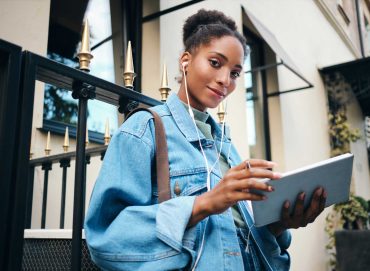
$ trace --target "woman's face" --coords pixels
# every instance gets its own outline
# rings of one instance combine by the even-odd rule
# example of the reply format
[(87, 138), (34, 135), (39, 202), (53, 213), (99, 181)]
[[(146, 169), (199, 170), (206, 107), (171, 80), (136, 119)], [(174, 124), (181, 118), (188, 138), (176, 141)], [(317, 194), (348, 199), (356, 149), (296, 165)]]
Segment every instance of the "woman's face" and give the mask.
[[(209, 44), (200, 46), (192, 53), (185, 52), (180, 59), (182, 63), (186, 62), (187, 66), (185, 67), (189, 100), (191, 106), (199, 110), (203, 111), (209, 108), (214, 108), (218, 106), (221, 101), (235, 89), (237, 79), (240, 75), (242, 71), (242, 65), (244, 57), (244, 53), (243, 48), (240, 42), (237, 38), (230, 36), (226, 36), (219, 38), (214, 38)], [(183, 102), (187, 103), (185, 88), (185, 80), (183, 79), (178, 95)]]

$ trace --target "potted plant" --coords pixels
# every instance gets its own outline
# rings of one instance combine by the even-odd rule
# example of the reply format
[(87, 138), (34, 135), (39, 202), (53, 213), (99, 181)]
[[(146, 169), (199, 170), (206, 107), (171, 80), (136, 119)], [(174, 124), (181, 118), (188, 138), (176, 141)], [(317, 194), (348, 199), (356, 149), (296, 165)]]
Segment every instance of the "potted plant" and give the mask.
[(370, 247), (369, 214), (370, 210), (368, 201), (359, 196), (351, 194), (348, 202), (335, 205), (333, 209), (326, 218), (326, 223), (325, 230), (329, 236), (329, 240), (326, 248), (330, 254), (330, 266), (335, 270), (349, 270), (353, 271), (358, 270), (366, 270), (370, 265)]

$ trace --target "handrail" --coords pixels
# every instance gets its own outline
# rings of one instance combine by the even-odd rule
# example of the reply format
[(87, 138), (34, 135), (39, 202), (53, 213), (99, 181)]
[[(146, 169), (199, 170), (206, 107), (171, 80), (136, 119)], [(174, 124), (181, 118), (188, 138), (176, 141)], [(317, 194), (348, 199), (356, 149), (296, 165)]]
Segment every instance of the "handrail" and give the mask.
[[(59, 228), (64, 230), (65, 218), (66, 187), (67, 181), (67, 168), (70, 167), (71, 161), (77, 159), (77, 152), (75, 151), (68, 152), (31, 159), (29, 163), (30, 169), (28, 199), (27, 206), (32, 206), (33, 192), (33, 181), (35, 167), (40, 167), (44, 172), (44, 177), (42, 201), (41, 222), (41, 229), (45, 229), (46, 223), (47, 203), (48, 195), (49, 173), (52, 169), (53, 165), (59, 163), (63, 171), (62, 175), (61, 186), (60, 221)], [(102, 161), (108, 146), (106, 145), (101, 146), (90, 148), (85, 151), (85, 170), (83, 182), (83, 189), (82, 194), (83, 200), (83, 206), (85, 206), (86, 190), (86, 167), (90, 162), (91, 157), (100, 156)], [(26, 229), (31, 228), (32, 208), (28, 208), (26, 215)]]
[(28, 51), (25, 51), (26, 58), (29, 58), (36, 63), (37, 67), (36, 74), (36, 79), (45, 83), (51, 84), (58, 87), (72, 91), (74, 82), (76, 81), (80, 81), (95, 87), (95, 92), (96, 94), (95, 99), (114, 105), (119, 106), (119, 99), (121, 95), (130, 100), (134, 100), (145, 105), (153, 106), (161, 104), (161, 102), (157, 100), (137, 92), (131, 89), (124, 87), (118, 85), (87, 73), (65, 65), (50, 59), (38, 55)]
[[(69, 152), (52, 155), (42, 157), (38, 158), (30, 159), (30, 166), (36, 167), (37, 166), (41, 166), (46, 163), (59, 163), (61, 160), (66, 159), (71, 159), (71, 160), (75, 159), (76, 155), (76, 151), (71, 151)], [(86, 155), (92, 156), (96, 156), (101, 155), (105, 152), (108, 146), (103, 145), (105, 146), (100, 146), (86, 149)]]

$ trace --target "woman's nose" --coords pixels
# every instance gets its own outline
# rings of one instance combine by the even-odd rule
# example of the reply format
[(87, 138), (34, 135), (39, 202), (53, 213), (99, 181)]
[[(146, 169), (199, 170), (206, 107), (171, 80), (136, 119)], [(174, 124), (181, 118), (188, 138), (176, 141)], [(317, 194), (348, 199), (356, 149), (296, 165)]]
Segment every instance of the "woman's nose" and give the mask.
[(230, 74), (225, 68), (224, 70), (220, 70), (220, 72), (218, 74), (217, 79), (217, 83), (225, 87), (228, 87), (230, 84), (230, 78), (229, 74)]

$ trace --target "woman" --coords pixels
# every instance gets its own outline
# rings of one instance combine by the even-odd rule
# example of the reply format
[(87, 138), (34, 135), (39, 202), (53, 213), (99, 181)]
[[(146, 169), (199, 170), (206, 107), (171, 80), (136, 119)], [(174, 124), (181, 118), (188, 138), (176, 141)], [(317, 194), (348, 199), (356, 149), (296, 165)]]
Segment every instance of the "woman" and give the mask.
[(314, 220), (324, 208), (326, 193), (320, 188), (315, 191), (309, 208), (303, 210), (304, 193), (298, 195), (293, 215), (289, 214), (289, 201), (282, 206), (282, 221), (261, 228), (253, 227), (253, 220), (248, 200), (264, 200), (262, 196), (250, 192), (251, 189), (271, 192), (273, 188), (257, 180), (261, 178), (279, 179), (280, 174), (267, 170), (276, 164), (269, 161), (252, 159), (243, 162), (228, 137), (224, 135), (223, 130), (206, 112), (207, 108), (214, 108), (235, 90), (237, 78), (241, 75), (244, 58), (247, 53), (244, 38), (237, 32), (235, 22), (220, 12), (201, 10), (185, 22), (183, 30), (183, 41), (186, 49), (179, 60), (184, 77), (177, 95), (173, 93), (165, 104), (153, 108), (161, 117), (165, 126), (168, 150), (170, 173), (171, 199), (159, 204), (157, 200), (156, 173), (153, 165), (154, 149), (154, 128), (152, 116), (146, 112), (136, 113), (123, 124), (112, 139), (106, 154), (103, 165), (92, 195), (85, 226), (86, 236), (93, 260), (103, 269), (112, 270), (283, 270), (289, 270), (290, 260), (287, 250), (290, 244), (290, 234), (287, 229), (305, 226)]

